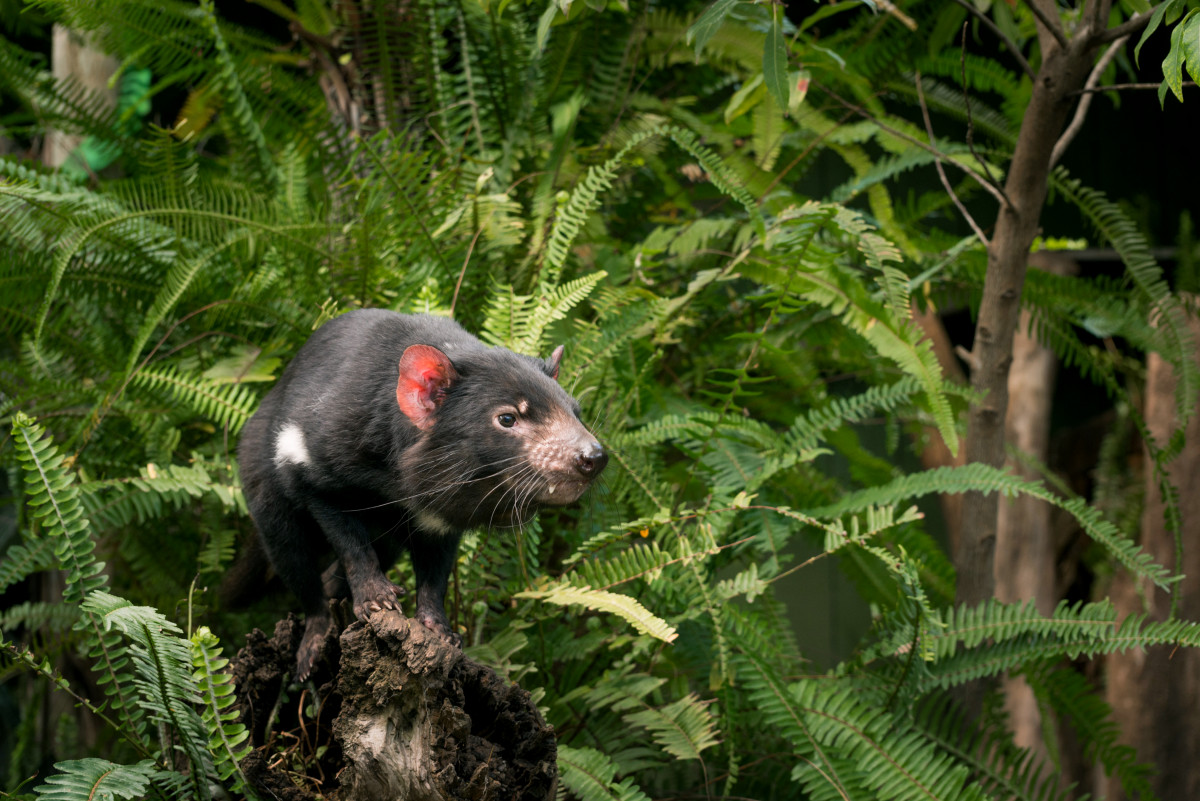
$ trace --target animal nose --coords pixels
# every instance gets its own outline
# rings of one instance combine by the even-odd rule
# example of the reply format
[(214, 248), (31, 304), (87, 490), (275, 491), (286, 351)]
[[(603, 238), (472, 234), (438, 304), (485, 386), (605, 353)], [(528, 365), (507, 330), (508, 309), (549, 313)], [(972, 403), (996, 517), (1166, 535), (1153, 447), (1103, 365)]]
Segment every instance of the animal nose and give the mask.
[(578, 472), (589, 479), (596, 477), (602, 472), (608, 461), (608, 455), (599, 443), (594, 442), (575, 457), (575, 466)]

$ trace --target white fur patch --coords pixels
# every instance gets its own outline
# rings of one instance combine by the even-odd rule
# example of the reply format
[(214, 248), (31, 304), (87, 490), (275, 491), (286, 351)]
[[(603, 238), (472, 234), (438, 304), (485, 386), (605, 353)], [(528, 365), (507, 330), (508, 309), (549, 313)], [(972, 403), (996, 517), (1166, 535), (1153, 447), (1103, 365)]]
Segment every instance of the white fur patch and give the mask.
[(282, 427), (276, 437), (274, 461), (277, 467), (287, 463), (302, 465), (310, 463), (311, 458), (306, 446), (304, 435), (299, 425), (293, 422), (289, 422)]
[(417, 510), (414, 515), (415, 521), (419, 529), (426, 532), (441, 535), (446, 535), (451, 534), (454, 530), (450, 524), (438, 515), (424, 510)]

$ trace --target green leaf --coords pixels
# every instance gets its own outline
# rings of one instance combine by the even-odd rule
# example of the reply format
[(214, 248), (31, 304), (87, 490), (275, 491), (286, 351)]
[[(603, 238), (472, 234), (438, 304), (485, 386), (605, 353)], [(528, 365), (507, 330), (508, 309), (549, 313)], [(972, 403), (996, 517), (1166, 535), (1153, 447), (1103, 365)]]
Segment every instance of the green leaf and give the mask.
[(550, 0), (545, 10), (539, 19), (536, 34), (536, 44), (539, 52), (544, 51), (550, 28), (554, 19), (558, 12), (558, 7), (554, 0)]
[(694, 45), (695, 53), (697, 57), (706, 44), (720, 28), (726, 17), (741, 0), (718, 0), (687, 30), (687, 42)]
[(794, 115), (798, 112), (807, 94), (810, 85), (811, 75), (807, 69), (789, 72), (788, 80), (790, 91), (787, 110), (789, 114)]
[(1179, 26), (1182, 30), (1181, 36), (1181, 48), (1187, 70), (1193, 81), (1200, 82), (1200, 8), (1192, 10)]
[(731, 97), (724, 113), (724, 120), (727, 125), (735, 119), (749, 111), (756, 105), (761, 102), (766, 93), (762, 75), (757, 75), (747, 82)]
[(1155, 9), (1134, 50), (1135, 58), (1135, 64), (1137, 64), (1142, 46), (1148, 38), (1161, 24), (1167, 11), (1182, 4), (1185, 0), (1163, 0)]
[(787, 63), (787, 51), (782, 26), (778, 20), (773, 19), (765, 41), (763, 60), (763, 73), (766, 86), (780, 108), (789, 109), (789, 93)]
[[(1183, 46), (1183, 35), (1185, 26), (1181, 24), (1176, 26), (1172, 32), (1169, 51), (1162, 64), (1164, 83), (1181, 103), (1183, 101), (1182, 90)], [(1164, 98), (1160, 89), (1160, 105)]]

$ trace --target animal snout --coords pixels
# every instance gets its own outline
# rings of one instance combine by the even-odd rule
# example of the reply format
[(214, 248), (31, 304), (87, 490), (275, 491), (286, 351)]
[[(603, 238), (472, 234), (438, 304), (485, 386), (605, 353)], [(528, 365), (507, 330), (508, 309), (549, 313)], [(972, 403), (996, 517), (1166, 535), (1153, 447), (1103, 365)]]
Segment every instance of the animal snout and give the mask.
[(586, 478), (591, 479), (599, 475), (607, 464), (609, 456), (598, 442), (594, 442), (590, 445), (585, 447), (575, 458), (575, 469)]

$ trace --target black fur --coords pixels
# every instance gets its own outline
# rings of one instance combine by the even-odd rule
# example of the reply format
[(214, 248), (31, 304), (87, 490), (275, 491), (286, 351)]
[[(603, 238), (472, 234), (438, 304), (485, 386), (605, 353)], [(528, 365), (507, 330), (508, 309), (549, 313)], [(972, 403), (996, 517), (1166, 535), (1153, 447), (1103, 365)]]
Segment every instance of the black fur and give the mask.
[[(548, 362), (486, 346), (447, 318), (401, 315), (381, 310), (360, 310), (341, 315), (320, 328), (299, 352), (244, 429), (238, 451), (244, 493), (270, 563), (310, 618), (298, 661), (302, 678), (307, 674), (328, 625), (327, 597), (352, 596), (357, 616), (395, 606), (400, 590), (383, 575), (405, 549), (410, 553), (417, 586), (416, 616), (427, 626), (459, 642), (444, 614), (444, 597), (462, 531), (472, 527), (520, 525), (539, 505), (574, 502), (603, 468), (608, 456), (578, 420), (579, 406), (555, 381), (560, 350)], [(401, 375), (405, 361), (424, 367), (441, 363), (444, 372), (413, 370)], [(337, 560), (322, 576), (325, 555), (331, 548)]]

